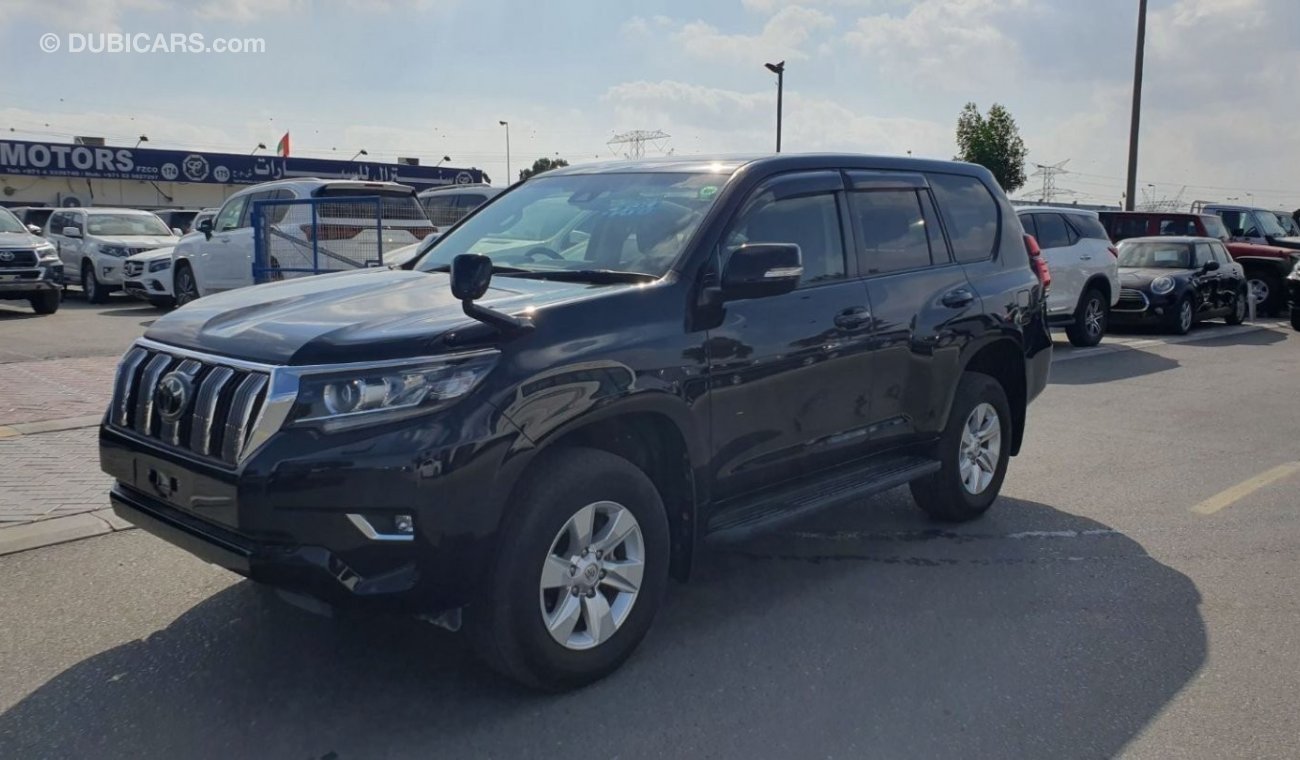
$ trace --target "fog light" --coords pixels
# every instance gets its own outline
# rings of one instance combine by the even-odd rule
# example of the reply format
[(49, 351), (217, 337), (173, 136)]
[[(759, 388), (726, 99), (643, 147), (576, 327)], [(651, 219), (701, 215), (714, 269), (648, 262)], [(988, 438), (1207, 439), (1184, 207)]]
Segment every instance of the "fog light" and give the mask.
[(413, 533), (413, 518), (409, 515), (399, 514), (394, 517), (394, 528), (398, 533), (407, 534)]
[(1154, 310), (1156, 315), (1163, 315), (1164, 311), (1163, 307), (1156, 307)]

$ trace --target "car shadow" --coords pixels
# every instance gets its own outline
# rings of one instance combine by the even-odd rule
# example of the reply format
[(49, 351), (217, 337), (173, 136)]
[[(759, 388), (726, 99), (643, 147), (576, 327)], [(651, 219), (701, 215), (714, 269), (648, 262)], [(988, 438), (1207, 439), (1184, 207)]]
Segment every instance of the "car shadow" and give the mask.
[(1054, 362), (1050, 374), (1049, 383), (1063, 385), (1088, 385), (1147, 376), (1174, 369), (1180, 366), (1179, 361), (1138, 349), (1122, 348), (1117, 350), (1099, 354), (1095, 356)]
[(0, 302), (0, 319), (7, 321), (12, 321), (37, 318), (46, 315), (41, 315), (37, 314), (30, 309), (26, 302), (16, 301), (11, 301), (7, 307), (4, 302)]
[(1198, 591), (1188, 578), (1151, 557), (1136, 541), (1103, 525), (1038, 503), (1004, 499), (982, 521), (945, 529), (923, 519), (901, 488), (859, 509), (841, 509), (740, 547), (705, 550), (693, 583), (675, 586), (649, 637), (622, 670), (583, 691), (553, 696), (527, 692), (485, 670), (459, 638), (412, 619), (319, 619), (291, 608), (249, 582), (238, 583), (196, 605), (161, 631), (85, 659), (61, 672), (0, 716), (0, 757), (193, 757), (556, 757), (588, 751), (598, 742), (601, 756), (1109, 757), (1120, 753), (1195, 675), (1205, 661), (1207, 644)]
[(1209, 335), (1200, 340), (1182, 344), (1191, 348), (1214, 348), (1230, 346), (1266, 346), (1284, 342), (1288, 339), (1286, 333), (1275, 329), (1262, 329), (1218, 336)]

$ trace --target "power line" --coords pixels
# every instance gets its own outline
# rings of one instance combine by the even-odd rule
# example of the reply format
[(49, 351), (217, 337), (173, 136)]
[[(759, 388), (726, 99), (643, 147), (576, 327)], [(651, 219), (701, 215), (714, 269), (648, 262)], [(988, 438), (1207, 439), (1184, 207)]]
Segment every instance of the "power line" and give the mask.
[(646, 145), (649, 144), (661, 153), (665, 152), (664, 147), (666, 140), (671, 136), (661, 130), (633, 130), (616, 135), (607, 142), (607, 146), (617, 154), (621, 149), (615, 146), (627, 146), (621, 150), (624, 157), (630, 159), (639, 159), (644, 157)]

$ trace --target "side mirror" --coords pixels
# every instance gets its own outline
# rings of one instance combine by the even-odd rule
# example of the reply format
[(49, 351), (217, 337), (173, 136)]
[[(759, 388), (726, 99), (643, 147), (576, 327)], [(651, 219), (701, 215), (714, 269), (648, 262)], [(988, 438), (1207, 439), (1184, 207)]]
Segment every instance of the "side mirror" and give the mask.
[(179, 237), (185, 234), (180, 228), (174, 227), (171, 230), (172, 234)]
[(760, 298), (784, 294), (793, 291), (800, 282), (803, 272), (801, 251), (798, 245), (781, 243), (759, 243), (743, 245), (732, 253), (723, 272), (721, 288), (723, 299), (729, 301)]
[(450, 267), (450, 285), (453, 296), (462, 302), (463, 311), (467, 316), (494, 327), (507, 334), (531, 330), (534, 324), (529, 320), (513, 316), (473, 303), (487, 292), (492, 278), (493, 266), (491, 258), (482, 254), (467, 254), (456, 255)]
[(1206, 262), (1203, 266), (1202, 271), (1206, 273), (1213, 272), (1219, 270), (1221, 265), (1217, 260), (1213, 260)]
[(35, 224), (27, 224), (26, 227), (29, 232), (34, 235), (43, 236), (43, 229)]
[(81, 230), (77, 227), (73, 226), (65, 226), (62, 230), (62, 235), (71, 238), (81, 238), (82, 236)]
[(195, 229), (204, 234), (206, 239), (211, 239), (213, 230), (213, 220), (210, 218), (201, 220)]

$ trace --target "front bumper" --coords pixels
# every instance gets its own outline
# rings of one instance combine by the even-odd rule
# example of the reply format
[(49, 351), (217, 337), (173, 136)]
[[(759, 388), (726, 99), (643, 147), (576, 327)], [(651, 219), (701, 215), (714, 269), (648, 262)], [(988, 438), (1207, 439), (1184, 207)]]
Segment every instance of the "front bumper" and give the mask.
[[(339, 607), (410, 613), (434, 613), (471, 603), (488, 573), (507, 492), (498, 486), (503, 462), (519, 434), (515, 428), (501, 426), (496, 410), (487, 405), (466, 406), (462, 411), (329, 435), (309, 429), (284, 429), (236, 467), (210, 461), (110, 425), (100, 428), (100, 467), (115, 479), (110, 498), (116, 514), (205, 560), (255, 580)], [(397, 540), (393, 527), (398, 515), (410, 515), (415, 531)]]
[(35, 293), (61, 289), (62, 265), (53, 265), (28, 269), (0, 269), (0, 298), (7, 299), (25, 298)]
[(151, 301), (168, 301), (172, 299), (172, 294), (163, 282), (156, 278), (146, 275), (139, 278), (125, 280), (122, 285), (123, 291), (132, 296), (141, 299)]
[[(1178, 300), (1177, 291), (1162, 295), (1155, 295), (1145, 290), (1125, 288), (1119, 302), (1109, 311), (1108, 320), (1113, 325), (1152, 325), (1168, 321), (1172, 316)], [(1130, 297), (1130, 293), (1137, 293), (1141, 299)]]

